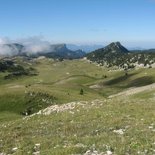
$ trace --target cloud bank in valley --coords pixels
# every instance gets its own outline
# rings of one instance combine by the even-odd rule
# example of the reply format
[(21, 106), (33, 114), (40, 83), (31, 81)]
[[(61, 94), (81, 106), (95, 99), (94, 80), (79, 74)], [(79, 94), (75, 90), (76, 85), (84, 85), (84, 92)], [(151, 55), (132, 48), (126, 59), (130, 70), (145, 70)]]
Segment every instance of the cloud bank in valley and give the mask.
[(33, 37), (26, 38), (20, 39), (18, 39), (17, 42), (22, 44), (23, 46), (24, 44), (25, 49), (24, 47), (24, 52), (31, 53), (36, 53), (44, 51), (46, 52), (49, 51), (51, 43), (49, 41), (45, 41), (43, 37), (41, 36), (35, 36)]
[(10, 42), (12, 41), (8, 38), (0, 38), (0, 55), (13, 55), (11, 54), (15, 52), (13, 51), (12, 50), (12, 49), (5, 45), (12, 43)]
[(43, 40), (45, 39), (41, 36), (33, 36), (35, 37), (24, 38), (13, 40), (12, 40), (8, 38), (0, 38), (0, 55), (14, 55), (18, 54), (19, 50), (15, 44), (13, 43), (16, 43), (24, 46), (22, 50), (23, 53), (28, 53), (30, 54), (42, 52), (48, 52), (50, 49), (51, 43), (49, 41)]

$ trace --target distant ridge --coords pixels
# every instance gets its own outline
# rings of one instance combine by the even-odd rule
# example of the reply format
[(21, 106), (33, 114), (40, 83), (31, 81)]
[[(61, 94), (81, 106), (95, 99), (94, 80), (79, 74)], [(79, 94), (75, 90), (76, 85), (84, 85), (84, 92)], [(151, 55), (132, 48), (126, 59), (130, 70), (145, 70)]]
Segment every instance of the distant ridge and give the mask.
[(84, 45), (77, 45), (71, 44), (67, 44), (67, 48), (74, 51), (77, 50), (81, 49), (81, 50), (86, 52), (87, 53), (91, 52), (92, 51), (96, 50), (100, 48), (103, 48), (105, 46), (101, 45), (94, 44), (86, 45), (88, 44)]
[(71, 59), (76, 59), (84, 57), (85, 54), (86, 53), (81, 50), (77, 50), (75, 51), (69, 50), (66, 46), (66, 44), (57, 44), (55, 45), (51, 45), (51, 46), (48, 52), (39, 52), (38, 55), (40, 56), (44, 56), (52, 58), (56, 58)]
[(76, 59), (81, 58), (85, 56), (85, 52), (81, 50), (77, 50), (75, 51), (71, 50), (66, 47), (66, 44), (59, 44), (49, 45), (45, 50), (33, 52), (29, 51), (24, 45), (16, 43), (11, 43), (13, 44), (4, 44), (0, 45), (1, 47), (1, 56), (20, 56), (33, 57), (44, 56), (56, 59), (62, 58), (60, 59)]

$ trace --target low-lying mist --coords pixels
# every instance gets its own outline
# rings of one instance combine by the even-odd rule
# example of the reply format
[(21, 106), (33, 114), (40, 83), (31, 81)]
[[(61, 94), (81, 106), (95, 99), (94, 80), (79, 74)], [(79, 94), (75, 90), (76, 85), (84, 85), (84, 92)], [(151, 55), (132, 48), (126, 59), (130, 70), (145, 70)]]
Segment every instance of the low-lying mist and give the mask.
[(52, 44), (48, 41), (44, 40), (44, 38), (39, 36), (35, 36), (35, 37), (24, 38), (20, 39), (12, 40), (8, 38), (0, 38), (0, 55), (11, 55), (9, 56), (15, 55), (19, 53), (19, 50), (23, 53), (33, 54), (41, 52), (46, 52), (50, 51), (51, 45)]

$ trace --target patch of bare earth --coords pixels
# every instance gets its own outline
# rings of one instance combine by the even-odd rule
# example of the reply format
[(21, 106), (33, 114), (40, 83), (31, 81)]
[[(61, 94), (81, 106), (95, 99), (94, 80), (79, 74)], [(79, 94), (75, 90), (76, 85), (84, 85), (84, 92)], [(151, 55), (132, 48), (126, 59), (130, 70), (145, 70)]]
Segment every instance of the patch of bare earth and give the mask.
[(149, 91), (155, 89), (155, 83), (145, 86), (139, 87), (134, 87), (126, 90), (117, 94), (115, 94), (108, 97), (111, 98), (119, 96), (127, 96), (136, 94), (147, 90)]

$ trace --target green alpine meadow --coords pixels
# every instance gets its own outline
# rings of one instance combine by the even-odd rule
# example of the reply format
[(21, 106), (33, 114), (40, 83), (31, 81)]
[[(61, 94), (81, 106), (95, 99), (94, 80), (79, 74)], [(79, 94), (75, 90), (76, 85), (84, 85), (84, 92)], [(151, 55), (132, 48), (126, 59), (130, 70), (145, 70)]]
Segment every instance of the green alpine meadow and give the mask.
[(155, 155), (155, 0), (0, 0), (0, 155)]
[(12, 62), (16, 66), (13, 70), (23, 67), (21, 72), (19, 69), (18, 72), (22, 74), (14, 75), (15, 71), (8, 69), (0, 73), (0, 149), (1, 154), (13, 154), (17, 155), (36, 154), (50, 155), (86, 154), (108, 154), (108, 152), (112, 154), (154, 154), (155, 146), (155, 108), (154, 104), (155, 94), (155, 77), (154, 68), (141, 68), (125, 70), (123, 69), (115, 69), (115, 67), (108, 68), (97, 64), (86, 59), (70, 60), (65, 60), (61, 61), (43, 57), (28, 59), (21, 57), (15, 57), (5, 60), (3, 58), (3, 62)]

